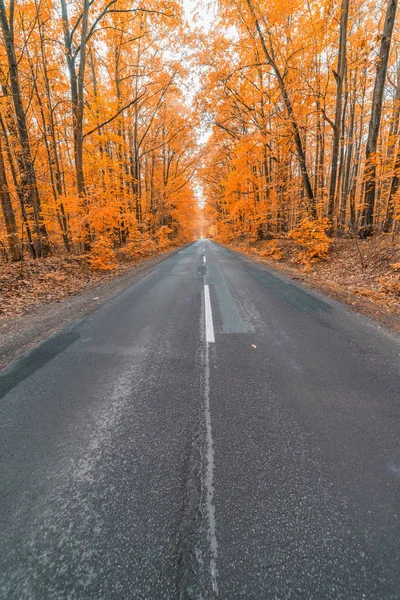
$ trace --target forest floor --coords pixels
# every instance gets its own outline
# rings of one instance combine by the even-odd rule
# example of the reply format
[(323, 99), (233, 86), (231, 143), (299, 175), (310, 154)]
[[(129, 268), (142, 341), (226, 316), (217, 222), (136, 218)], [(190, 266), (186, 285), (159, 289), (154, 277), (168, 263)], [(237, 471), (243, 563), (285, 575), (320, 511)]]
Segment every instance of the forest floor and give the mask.
[(164, 253), (154, 253), (142, 259), (129, 263), (121, 263), (116, 270), (105, 272), (92, 270), (86, 260), (80, 257), (67, 257), (55, 256), (42, 260), (28, 260), (21, 263), (8, 263), (0, 265), (0, 370), (11, 362), (72, 322), (80, 318), (154, 269), (169, 256), (176, 252), (179, 248), (175, 247)]
[[(244, 243), (231, 244), (232, 248), (285, 274), (292, 278), (300, 281), (304, 284), (319, 290), (331, 297), (347, 304), (357, 312), (376, 319), (382, 325), (400, 332), (400, 236), (386, 235), (365, 240), (345, 239), (338, 239), (333, 242), (326, 260), (320, 261), (306, 267), (300, 264), (298, 250), (293, 242), (289, 240), (260, 241), (252, 244), (250, 248)], [(270, 256), (260, 256), (260, 254), (270, 254)]]

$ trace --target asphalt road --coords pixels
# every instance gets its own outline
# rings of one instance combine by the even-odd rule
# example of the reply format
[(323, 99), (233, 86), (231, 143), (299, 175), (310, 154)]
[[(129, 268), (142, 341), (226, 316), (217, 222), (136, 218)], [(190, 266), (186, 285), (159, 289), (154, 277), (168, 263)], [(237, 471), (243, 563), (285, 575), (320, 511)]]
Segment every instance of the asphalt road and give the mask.
[(209, 241), (200, 240), (171, 257), (146, 276), (0, 373), (0, 436), (1, 464), (0, 515), (0, 598), (8, 600), (77, 599), (296, 599), (400, 599), (400, 426), (400, 339), (333, 301)]

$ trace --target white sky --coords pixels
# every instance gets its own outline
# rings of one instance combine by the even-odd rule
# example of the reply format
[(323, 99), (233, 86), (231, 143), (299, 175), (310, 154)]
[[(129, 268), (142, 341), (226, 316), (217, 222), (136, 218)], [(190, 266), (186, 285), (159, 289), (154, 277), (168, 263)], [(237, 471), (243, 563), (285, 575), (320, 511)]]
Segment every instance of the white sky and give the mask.
[[(212, 21), (216, 12), (216, 0), (182, 0), (182, 3), (186, 18), (189, 24), (192, 29), (196, 27), (203, 29), (206, 33), (210, 29)], [(194, 181), (194, 190), (200, 207), (204, 208), (204, 197), (202, 187), (200, 181)], [(190, 86), (192, 89), (192, 93), (189, 93), (189, 97), (197, 91), (200, 87), (199, 74), (191, 72), (190, 81)], [(211, 133), (211, 129), (206, 131), (198, 132), (200, 143), (205, 143)]]
[(182, 2), (186, 17), (190, 25), (200, 27), (207, 31), (210, 26), (216, 11), (216, 0), (182, 0)]

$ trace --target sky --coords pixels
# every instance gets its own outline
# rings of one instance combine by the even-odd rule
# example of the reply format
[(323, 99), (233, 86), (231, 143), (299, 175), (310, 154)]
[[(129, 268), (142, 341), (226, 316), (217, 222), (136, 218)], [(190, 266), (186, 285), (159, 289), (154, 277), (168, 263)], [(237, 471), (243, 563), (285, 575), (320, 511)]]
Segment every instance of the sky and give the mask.
[[(191, 28), (198, 27), (202, 28), (206, 33), (209, 29), (216, 11), (216, 0), (182, 0), (183, 7), (188, 22)], [(194, 181), (194, 190), (200, 207), (204, 208), (204, 196), (202, 187), (200, 181)], [(198, 73), (192, 73), (190, 79), (191, 79), (190, 86), (194, 92), (200, 88), (200, 78)], [(198, 132), (199, 137), (198, 141), (202, 144), (206, 142), (211, 133), (211, 129), (207, 129)]]
[(211, 24), (216, 8), (216, 0), (183, 0), (182, 3), (188, 21), (193, 27), (194, 23), (193, 17), (196, 16), (196, 26), (200, 26), (207, 31)]

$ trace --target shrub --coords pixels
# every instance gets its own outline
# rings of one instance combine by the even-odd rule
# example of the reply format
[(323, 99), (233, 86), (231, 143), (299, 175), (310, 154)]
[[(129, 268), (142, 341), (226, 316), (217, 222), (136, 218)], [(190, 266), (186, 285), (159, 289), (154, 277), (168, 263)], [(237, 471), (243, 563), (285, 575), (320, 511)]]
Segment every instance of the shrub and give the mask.
[(325, 219), (316, 220), (306, 217), (299, 224), (296, 228), (289, 232), (289, 236), (296, 244), (298, 252), (297, 257), (298, 261), (306, 267), (311, 268), (312, 264), (327, 257), (332, 241), (326, 233), (329, 226), (329, 221)]
[(142, 237), (141, 248), (140, 247), (141, 256), (149, 255), (157, 251), (157, 246), (155, 242), (148, 233), (144, 233)]
[(117, 250), (117, 256), (118, 260), (125, 262), (130, 262), (140, 257), (141, 255), (141, 240), (139, 239), (130, 241), (123, 246)]
[(170, 241), (169, 237), (172, 232), (172, 228), (171, 230), (168, 226), (162, 226), (157, 232), (157, 241), (158, 249), (162, 251), (166, 250), (171, 244), (171, 239)]
[(116, 269), (117, 265), (115, 261), (115, 253), (113, 249), (111, 240), (105, 237), (99, 237), (92, 245), (90, 254), (88, 261), (93, 270), (111, 271)]
[(282, 259), (283, 255), (278, 243), (277, 240), (272, 240), (268, 242), (267, 242), (266, 246), (259, 254), (260, 257), (270, 258), (278, 261)]

